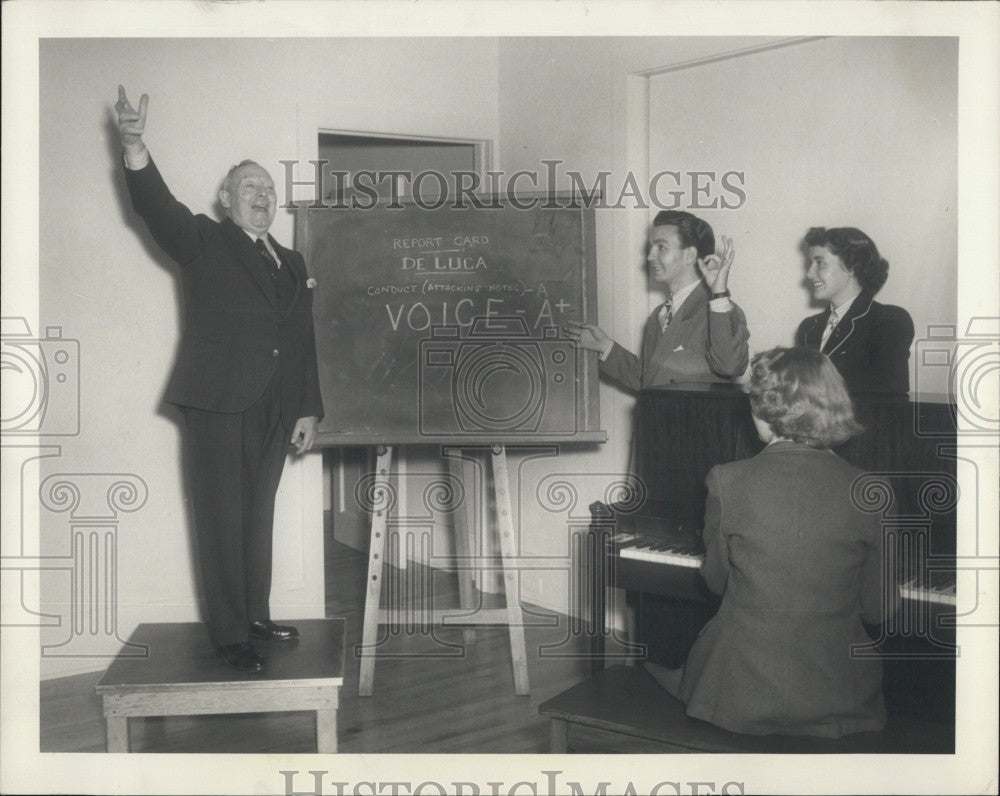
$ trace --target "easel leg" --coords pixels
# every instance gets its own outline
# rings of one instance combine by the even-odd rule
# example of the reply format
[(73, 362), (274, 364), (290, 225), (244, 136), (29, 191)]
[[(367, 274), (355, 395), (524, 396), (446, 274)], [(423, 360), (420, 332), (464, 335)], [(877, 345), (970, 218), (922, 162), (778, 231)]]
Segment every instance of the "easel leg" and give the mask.
[(373, 689), (375, 658), (375, 645), (378, 633), (382, 576), (389, 502), (384, 497), (389, 494), (388, 485), (392, 456), (392, 446), (379, 446), (376, 467), (375, 491), (373, 503), (377, 507), (372, 518), (369, 558), (362, 640), (359, 685), (359, 696), (371, 696)]
[(491, 449), (501, 550), (509, 632), (516, 694), (527, 696), (530, 692), (527, 669), (523, 614), (520, 602), (519, 574), (512, 562), (517, 557), (508, 471), (504, 446), (496, 445)]
[[(478, 494), (478, 484), (474, 482), (476, 471), (471, 462), (458, 455), (446, 455), (450, 474), (461, 486), (461, 491), (464, 496), (463, 504), (454, 508), (452, 516), (457, 564), (457, 574), (461, 609), (470, 611), (474, 608), (474, 571), (468, 564), (476, 549), (473, 536), (476, 520), (472, 513), (475, 508), (474, 495)], [(464, 627), (463, 632), (463, 641), (467, 646), (475, 643), (476, 634), (474, 627)]]

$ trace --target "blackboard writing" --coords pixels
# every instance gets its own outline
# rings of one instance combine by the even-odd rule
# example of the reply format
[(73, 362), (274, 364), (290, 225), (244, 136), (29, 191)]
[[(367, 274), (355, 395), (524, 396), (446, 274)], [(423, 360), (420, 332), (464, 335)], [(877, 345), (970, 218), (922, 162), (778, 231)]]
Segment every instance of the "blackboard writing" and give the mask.
[(318, 358), (326, 415), (319, 429), (322, 444), (482, 441), (506, 442), (542, 436), (555, 439), (600, 439), (597, 405), (596, 361), (560, 334), (564, 320), (595, 320), (593, 211), (575, 207), (523, 209), (497, 201), (486, 208), (446, 207), (430, 210), (415, 205), (364, 209), (300, 209), (297, 243), (317, 284), (314, 297)]

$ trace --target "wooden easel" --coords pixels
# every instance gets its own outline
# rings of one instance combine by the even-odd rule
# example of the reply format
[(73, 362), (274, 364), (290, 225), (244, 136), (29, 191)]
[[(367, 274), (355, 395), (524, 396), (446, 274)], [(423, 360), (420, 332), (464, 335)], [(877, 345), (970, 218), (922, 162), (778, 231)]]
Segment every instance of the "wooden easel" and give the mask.
[[(502, 561), (502, 571), (506, 602), (506, 608), (479, 609), (462, 617), (461, 625), (507, 624), (509, 632), (516, 695), (529, 695), (523, 613), (520, 602), (519, 573), (513, 562), (517, 555), (510, 485), (505, 446), (501, 444), (493, 444), (490, 449), (497, 523)], [(384, 564), (388, 523), (388, 509), (373, 510), (361, 650), (368, 650), (361, 658), (359, 686), (359, 696), (371, 696), (373, 689), (376, 644), (379, 625), (392, 620), (394, 608), (381, 608), (382, 570)], [(470, 535), (477, 524), (456, 511), (454, 524), (456, 557), (460, 561), (470, 561), (473, 548)], [(388, 493), (392, 460), (392, 445), (380, 445), (377, 450), (376, 475), (373, 487), (374, 492)], [(471, 610), (474, 593), (473, 569), (460, 566), (458, 571), (461, 608)], [(447, 456), (452, 474), (460, 473), (463, 464), (457, 458)], [(474, 641), (474, 629), (463, 631), (466, 644)], [(439, 612), (435, 612), (434, 624), (439, 624)], [(454, 608), (447, 613), (455, 615)]]

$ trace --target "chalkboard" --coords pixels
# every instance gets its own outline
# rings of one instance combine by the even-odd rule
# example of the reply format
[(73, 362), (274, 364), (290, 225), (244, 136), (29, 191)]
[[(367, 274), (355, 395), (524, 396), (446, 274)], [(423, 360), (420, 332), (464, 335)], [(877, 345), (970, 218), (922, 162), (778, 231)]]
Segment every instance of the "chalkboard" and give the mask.
[(485, 207), (447, 203), (435, 209), (405, 203), (367, 208), (299, 208), (297, 220), (297, 246), (304, 254), (314, 286), (314, 310), (320, 380), (326, 415), (320, 426), (319, 445), (430, 443), (502, 443), (546, 441), (603, 441), (607, 436), (599, 430), (596, 355), (579, 349), (560, 330), (564, 320), (596, 320), (593, 210), (525, 197), (493, 197)]

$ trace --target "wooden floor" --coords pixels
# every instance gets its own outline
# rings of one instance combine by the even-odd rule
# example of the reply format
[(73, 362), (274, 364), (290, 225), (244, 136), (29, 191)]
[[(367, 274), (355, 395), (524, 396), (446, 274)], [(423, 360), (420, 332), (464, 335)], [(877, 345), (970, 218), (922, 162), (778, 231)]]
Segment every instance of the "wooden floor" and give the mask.
[[(467, 647), (464, 657), (443, 658), (426, 656), (441, 650), (431, 637), (417, 633), (390, 638), (385, 651), (409, 657), (381, 658), (376, 661), (374, 695), (358, 698), (359, 660), (351, 653), (361, 638), (367, 556), (334, 541), (328, 532), (326, 615), (347, 619), (347, 658), (338, 719), (341, 753), (547, 753), (550, 726), (537, 710), (539, 704), (586, 677), (589, 664), (585, 659), (540, 657), (539, 646), (557, 643), (568, 637), (566, 617), (556, 616), (557, 626), (526, 629), (531, 695), (515, 696), (507, 628), (477, 627), (475, 644)], [(312, 714), (292, 713), (131, 719), (131, 743), (133, 752), (314, 753), (316, 740)], [(42, 752), (104, 752), (105, 733), (100, 701), (94, 691), (101, 672), (43, 681), (40, 685), (40, 748)], [(627, 740), (595, 730), (573, 732), (571, 752), (664, 752), (666, 747)], [(434, 577), (434, 595), (442, 606), (458, 605), (456, 577), (438, 571)], [(449, 628), (437, 631), (438, 639), (454, 644), (462, 643), (462, 630)], [(586, 651), (586, 639), (571, 637), (563, 649), (572, 654)]]

